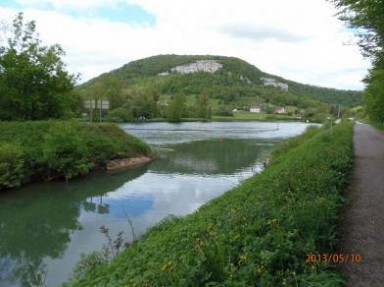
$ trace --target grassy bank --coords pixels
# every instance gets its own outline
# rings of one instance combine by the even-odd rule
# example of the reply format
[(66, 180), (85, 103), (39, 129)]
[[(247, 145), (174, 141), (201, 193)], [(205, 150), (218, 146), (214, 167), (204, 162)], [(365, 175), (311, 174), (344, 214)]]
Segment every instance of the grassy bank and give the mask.
[(104, 167), (109, 159), (131, 157), (138, 155), (148, 155), (152, 152), (148, 146), (136, 138), (127, 134), (114, 124), (91, 124), (63, 121), (31, 121), (29, 122), (0, 122), (0, 190), (18, 187), (32, 181), (45, 181), (55, 179), (70, 179), (85, 174), (94, 169)]
[(337, 217), (341, 201), (341, 194), (345, 186), (352, 164), (352, 123), (342, 123), (331, 130), (311, 128), (308, 132), (283, 144), (275, 153), (269, 167), (260, 174), (248, 179), (238, 187), (213, 200), (189, 216), (167, 220), (154, 227), (139, 240), (129, 246), (109, 264), (102, 264), (92, 269), (81, 278), (74, 280), (65, 286), (264, 286), (340, 286), (342, 279), (334, 265), (322, 263), (306, 263), (308, 253), (321, 254), (337, 251)]

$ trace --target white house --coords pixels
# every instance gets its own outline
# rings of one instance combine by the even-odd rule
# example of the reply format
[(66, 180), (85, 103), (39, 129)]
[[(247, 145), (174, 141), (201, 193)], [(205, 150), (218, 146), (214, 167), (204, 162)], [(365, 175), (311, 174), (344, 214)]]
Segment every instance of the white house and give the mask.
[(275, 109), (275, 112), (278, 114), (285, 114), (287, 113), (287, 109), (286, 108), (281, 106), (277, 106)]
[(252, 113), (261, 113), (261, 107), (259, 106), (251, 106), (249, 111)]

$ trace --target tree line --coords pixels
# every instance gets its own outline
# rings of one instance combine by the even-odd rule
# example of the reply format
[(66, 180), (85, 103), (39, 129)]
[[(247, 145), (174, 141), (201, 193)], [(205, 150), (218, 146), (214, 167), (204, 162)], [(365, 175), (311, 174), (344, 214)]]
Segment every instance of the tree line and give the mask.
[(361, 49), (362, 54), (370, 59), (372, 63), (372, 67), (364, 80), (366, 84), (366, 88), (364, 94), (365, 103), (367, 112), (372, 120), (379, 122), (384, 122), (384, 16), (384, 0), (330, 0), (339, 10), (338, 15), (340, 19), (346, 22), (351, 28), (355, 28), (359, 39), (358, 43)]

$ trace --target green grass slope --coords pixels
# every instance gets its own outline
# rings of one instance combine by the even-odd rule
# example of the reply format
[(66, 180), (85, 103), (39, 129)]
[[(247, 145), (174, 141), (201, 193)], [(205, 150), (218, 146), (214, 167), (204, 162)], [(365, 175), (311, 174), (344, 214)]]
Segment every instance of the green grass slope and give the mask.
[(334, 265), (322, 262), (308, 263), (306, 259), (308, 254), (328, 254), (335, 251), (337, 232), (337, 216), (341, 202), (341, 196), (352, 166), (352, 123), (344, 123), (331, 129), (312, 129), (303, 135), (286, 142), (275, 155), (271, 164), (266, 170), (244, 182), (239, 187), (208, 203), (189, 216), (167, 220), (154, 227), (140, 239), (129, 246), (109, 264), (101, 264), (90, 271), (81, 279), (74, 280), (64, 286), (179, 286), (260, 286), (264, 287), (285, 286), (341, 286), (343, 279), (337, 271)]

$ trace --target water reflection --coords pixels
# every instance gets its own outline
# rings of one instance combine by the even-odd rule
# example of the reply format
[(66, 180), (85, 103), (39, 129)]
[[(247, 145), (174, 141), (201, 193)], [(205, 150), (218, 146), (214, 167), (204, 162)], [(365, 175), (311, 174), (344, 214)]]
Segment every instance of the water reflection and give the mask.
[(109, 207), (107, 203), (103, 203), (103, 197), (105, 193), (120, 187), (123, 183), (138, 177), (146, 172), (147, 166), (122, 173), (89, 176), (86, 180), (74, 181), (67, 185), (60, 183), (54, 183), (33, 186), (1, 195), (0, 210), (0, 286), (30, 286), (36, 279), (36, 275), (44, 272), (46, 268), (43, 261), (45, 257), (56, 258), (61, 258), (70, 240), (70, 233), (82, 229), (84, 225), (78, 220), (82, 210), (104, 214), (109, 212)]
[(260, 161), (265, 160), (268, 156), (271, 148), (276, 142), (276, 140), (266, 140), (262, 139), (256, 140), (224, 139), (217, 139), (215, 140), (207, 140), (185, 143), (177, 145), (170, 145), (172, 152), (164, 152), (160, 160), (155, 162), (150, 169), (156, 172), (165, 173), (205, 174), (210, 175), (218, 174), (225, 175), (230, 175), (242, 170), (246, 167), (254, 165), (256, 160)]

